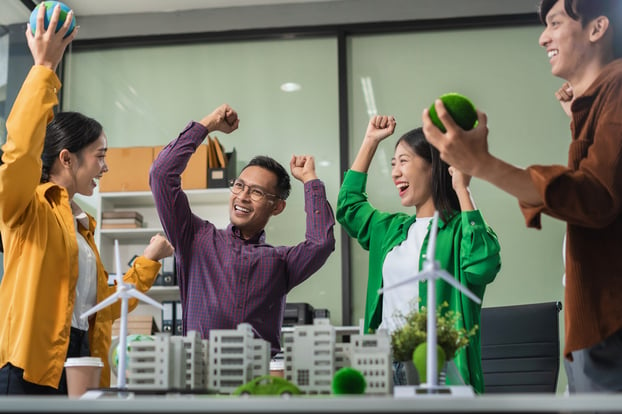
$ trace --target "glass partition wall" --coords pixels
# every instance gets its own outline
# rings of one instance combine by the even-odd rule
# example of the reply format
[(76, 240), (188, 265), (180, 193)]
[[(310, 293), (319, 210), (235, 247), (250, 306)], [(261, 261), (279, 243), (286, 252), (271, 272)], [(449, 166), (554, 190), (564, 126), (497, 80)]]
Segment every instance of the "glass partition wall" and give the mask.
[[(239, 112), (240, 128), (230, 135), (216, 134), (227, 151), (236, 148), (238, 171), (255, 155), (270, 155), (289, 169), (289, 162), (293, 154), (309, 154), (314, 156), (318, 176), (325, 182), (330, 203), (336, 201), (339, 184), (339, 126), (337, 66), (337, 40), (330, 38), (248, 41), (158, 46), (71, 52), (66, 60), (63, 110), (77, 110), (97, 119), (103, 124), (110, 147), (162, 145), (174, 139), (190, 120), (199, 120), (222, 103), (227, 103)], [(341, 323), (341, 263), (339, 231), (336, 227), (337, 248), (322, 269), (288, 295), (288, 302), (309, 302), (313, 307), (328, 309), (335, 324)], [(275, 245), (292, 245), (304, 240), (305, 230), (304, 193), (302, 184), (292, 177), (292, 190), (284, 213), (271, 218), (266, 229), (268, 243)]]
[[(537, 45), (541, 27), (527, 24), (520, 26), (454, 29), (365, 34), (354, 31), (316, 37), (229, 41), (94, 49), (78, 48), (67, 55), (62, 109), (81, 111), (103, 122), (111, 147), (166, 144), (192, 119), (199, 119), (224, 101), (240, 111), (240, 129), (229, 136), (219, 136), (226, 149), (236, 148), (240, 167), (255, 154), (269, 154), (286, 165), (294, 152), (315, 155), (318, 173), (327, 186), (329, 199), (335, 208), (341, 176), (356, 155), (370, 115), (377, 113), (397, 116), (397, 133), (382, 144), (371, 166), (368, 183), (369, 200), (381, 210), (415, 212), (401, 206), (390, 176), (390, 161), (396, 139), (405, 132), (421, 124), (421, 111), (446, 91), (465, 94), (489, 116), (489, 148), (496, 155), (518, 165), (566, 162), (569, 121), (552, 95), (562, 82), (552, 76), (544, 50)], [(544, 217), (542, 231), (526, 229), (515, 199), (488, 184), (474, 179), (471, 186), (476, 203), (499, 236), (502, 249), (502, 271), (486, 293), (485, 306), (543, 301), (563, 298), (561, 246), (564, 223)], [(336, 226), (337, 249), (323, 268), (289, 295), (289, 302), (307, 302), (318, 308), (329, 308), (333, 324), (340, 324), (344, 319), (355, 324), (364, 314), (368, 256), (353, 239), (340, 246), (340, 226)], [(303, 240), (305, 227), (302, 186), (295, 181), (285, 214), (272, 218), (267, 229), (269, 243), (290, 244)], [(349, 315), (342, 315), (342, 297), (352, 299)], [(352, 281), (342, 290), (342, 277)], [(350, 271), (342, 275), (342, 261)]]

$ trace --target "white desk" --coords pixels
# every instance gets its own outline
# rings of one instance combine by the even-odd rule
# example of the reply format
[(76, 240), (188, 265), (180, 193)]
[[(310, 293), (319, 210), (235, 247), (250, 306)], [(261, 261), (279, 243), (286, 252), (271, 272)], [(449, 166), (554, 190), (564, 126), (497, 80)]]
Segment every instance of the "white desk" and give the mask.
[(285, 399), (272, 397), (248, 397), (181, 395), (153, 396), (134, 396), (127, 399), (105, 398), (94, 400), (71, 400), (61, 397), (0, 397), (0, 412), (9, 412), (116, 413), (225, 413), (420, 413), (566, 413), (611, 412), (622, 413), (622, 394), (612, 395), (595, 394), (566, 397), (527, 394), (523, 395), (500, 395), (469, 398), (455, 398), (436, 396), (412, 399), (387, 397), (304, 396)]

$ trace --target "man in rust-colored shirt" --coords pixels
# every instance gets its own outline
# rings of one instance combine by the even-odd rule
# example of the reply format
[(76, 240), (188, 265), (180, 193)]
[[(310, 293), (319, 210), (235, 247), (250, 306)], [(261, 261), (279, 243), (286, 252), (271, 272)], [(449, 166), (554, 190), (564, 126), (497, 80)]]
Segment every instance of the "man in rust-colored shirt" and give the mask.
[(569, 148), (568, 165), (532, 166), (525, 169), (515, 167), (493, 156), (488, 151), (486, 114), (478, 112), (479, 125), (471, 131), (464, 131), (456, 126), (440, 101), (435, 106), (448, 132), (444, 134), (432, 124), (427, 110), (423, 112), (424, 132), (429, 141), (438, 148), (445, 161), (468, 174), (486, 180), (517, 198), (528, 226), (539, 228), (542, 213), (567, 222), (565, 313), (565, 364), (570, 392), (622, 392), (622, 58), (622, 0), (541, 0), (540, 17), (546, 26), (538, 42), (546, 51), (554, 75), (567, 81), (556, 95), (571, 118), (572, 141)]

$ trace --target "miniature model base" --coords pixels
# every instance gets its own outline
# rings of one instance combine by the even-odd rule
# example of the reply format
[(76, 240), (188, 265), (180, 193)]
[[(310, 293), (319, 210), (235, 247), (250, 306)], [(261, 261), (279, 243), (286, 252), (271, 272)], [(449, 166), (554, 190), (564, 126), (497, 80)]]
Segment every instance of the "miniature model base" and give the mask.
[(409, 386), (394, 386), (394, 398), (415, 398), (439, 396), (471, 397), (475, 396), (472, 387), (467, 385), (453, 386), (445, 386), (439, 385), (433, 386), (429, 386), (425, 385)]

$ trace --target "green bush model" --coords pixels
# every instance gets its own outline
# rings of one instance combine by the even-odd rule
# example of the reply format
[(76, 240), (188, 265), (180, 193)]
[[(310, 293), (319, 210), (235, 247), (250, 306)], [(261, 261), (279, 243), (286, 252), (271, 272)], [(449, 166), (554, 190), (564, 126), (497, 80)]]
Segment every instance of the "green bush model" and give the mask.
[(365, 378), (361, 372), (351, 367), (343, 367), (337, 371), (333, 378), (332, 387), (333, 393), (337, 395), (348, 394), (364, 394), (367, 384)]
[[(427, 310), (424, 306), (418, 311), (415, 304), (412, 310), (406, 315), (402, 315), (404, 325), (392, 333), (392, 349), (394, 361), (407, 361), (412, 359), (415, 349), (421, 344), (427, 342)], [(443, 302), (437, 309), (437, 344), (443, 351), (447, 361), (452, 360), (458, 351), (469, 344), (470, 338), (476, 333), (478, 326), (473, 327), (470, 331), (457, 327), (460, 315), (451, 310), (444, 311), (448, 306), (447, 302)]]
[[(464, 130), (469, 130), (475, 127), (477, 123), (477, 113), (475, 107), (471, 101), (463, 95), (456, 93), (448, 93), (443, 95), (439, 98), (443, 103), (449, 113), (457, 124)], [(432, 121), (442, 132), (446, 132), (446, 128), (438, 117), (434, 104), (433, 102), (429, 109), (429, 116)]]
[(300, 389), (289, 381), (279, 377), (268, 375), (258, 377), (247, 383), (240, 386), (233, 391), (231, 395), (279, 395), (283, 396), (300, 395), (301, 393)]

